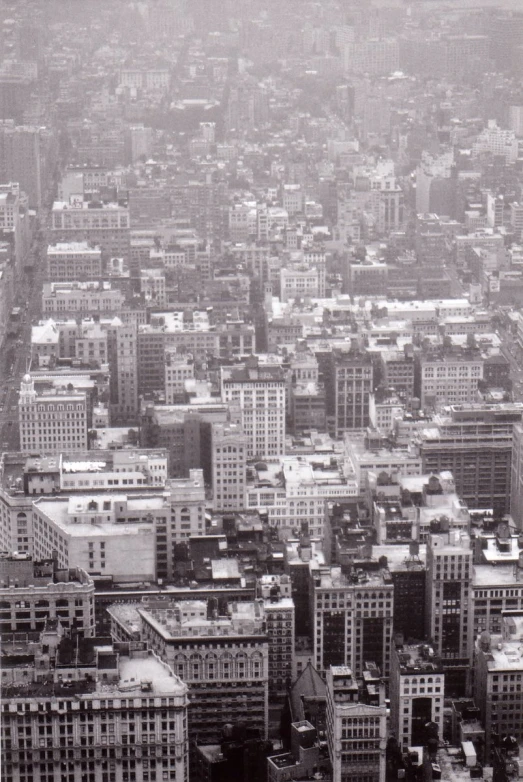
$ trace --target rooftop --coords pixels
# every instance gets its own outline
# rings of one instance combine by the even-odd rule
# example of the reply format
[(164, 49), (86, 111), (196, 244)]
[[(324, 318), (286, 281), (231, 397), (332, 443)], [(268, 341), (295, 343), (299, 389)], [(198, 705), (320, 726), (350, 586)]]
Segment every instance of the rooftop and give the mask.
[(387, 569), (381, 568), (374, 570), (354, 570), (350, 577), (344, 574), (340, 567), (331, 567), (329, 572), (324, 572), (314, 573), (315, 581), (315, 589), (332, 589), (355, 588), (359, 589), (377, 587), (388, 588), (392, 588), (392, 583), (390, 573)]
[(490, 564), (474, 565), (472, 571), (472, 584), (476, 587), (483, 587), (490, 586), (494, 587), (511, 586), (523, 583), (523, 573), (516, 576), (513, 564), (498, 564), (494, 562)]
[(169, 667), (151, 653), (137, 653), (130, 657), (116, 655), (119, 678), (113, 682), (108, 679), (97, 681), (93, 678), (76, 681), (54, 681), (51, 676), (42, 681), (3, 686), (3, 694), (6, 699), (25, 698), (38, 699), (54, 697), (75, 699), (84, 696), (98, 697), (102, 696), (138, 696), (143, 692), (154, 695), (163, 696), (170, 695), (187, 696), (187, 687), (179, 678), (173, 674)]
[(400, 673), (404, 675), (417, 674), (421, 672), (427, 672), (434, 673), (443, 671), (441, 661), (436, 656), (433, 648), (430, 644), (424, 643), (418, 644), (405, 644), (397, 649)]
[(185, 638), (207, 638), (226, 637), (265, 636), (265, 630), (263, 620), (263, 607), (255, 602), (250, 604), (254, 607), (250, 611), (245, 603), (240, 603), (241, 609), (228, 617), (207, 618), (207, 601), (195, 601), (196, 607), (194, 611), (190, 612), (181, 604), (176, 604), (171, 608), (156, 608), (152, 607), (148, 609), (138, 608), (139, 612), (145, 622), (167, 641)]

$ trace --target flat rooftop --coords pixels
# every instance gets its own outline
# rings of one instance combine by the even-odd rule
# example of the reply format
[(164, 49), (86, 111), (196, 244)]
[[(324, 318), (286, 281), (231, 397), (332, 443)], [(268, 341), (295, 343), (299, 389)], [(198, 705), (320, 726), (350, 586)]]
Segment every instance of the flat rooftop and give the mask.
[[(348, 587), (362, 589), (376, 587), (392, 587), (392, 583), (388, 570), (382, 569), (371, 571), (363, 571), (363, 576), (361, 580), (351, 581), (347, 576), (343, 574), (341, 568), (332, 566), (329, 573), (322, 573), (317, 575), (319, 582), (315, 589), (340, 589)], [(356, 567), (355, 573), (358, 572)]]
[(523, 576), (516, 577), (514, 573), (514, 566), (511, 564), (493, 564), (474, 565), (472, 571), (472, 584), (476, 587), (483, 587), (490, 586), (494, 587), (509, 586), (514, 586), (523, 583)]
[[(73, 522), (69, 507), (70, 502), (75, 500), (67, 497), (57, 499), (45, 497), (38, 497), (34, 503), (35, 509), (40, 510), (67, 534), (73, 537), (101, 537), (131, 535), (154, 535), (154, 524), (150, 522), (121, 522), (107, 521), (97, 524), (93, 524), (87, 521), (83, 522)], [(113, 500), (118, 499), (117, 495), (111, 495)], [(126, 495), (122, 495), (119, 499), (126, 499)], [(103, 504), (103, 494), (100, 502)]]
[(387, 556), (388, 569), (391, 573), (399, 571), (412, 570), (424, 570), (426, 563), (426, 544), (419, 544), (418, 550), (417, 554), (411, 555), (409, 544), (402, 544), (392, 545), (385, 544), (383, 545), (373, 545), (373, 559), (377, 559), (381, 556)]

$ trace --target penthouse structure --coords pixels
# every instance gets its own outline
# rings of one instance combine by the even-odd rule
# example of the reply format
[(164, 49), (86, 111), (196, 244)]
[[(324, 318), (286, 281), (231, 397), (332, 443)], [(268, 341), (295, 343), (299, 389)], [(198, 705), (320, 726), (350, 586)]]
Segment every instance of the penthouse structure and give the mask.
[(84, 570), (77, 568), (58, 568), (55, 560), (34, 561), (30, 555), (25, 553), (17, 553), (0, 557), (0, 635), (15, 633), (32, 633), (43, 630), (48, 620), (58, 619), (62, 627), (77, 631), (86, 637), (94, 635), (94, 583)]
[(98, 280), (102, 275), (102, 257), (100, 247), (91, 246), (88, 241), (72, 241), (70, 242), (61, 242), (48, 246), (46, 254), (47, 274), (48, 280), (66, 282), (85, 280)]
[(142, 623), (143, 639), (173, 670), (189, 687), (191, 707), (189, 714), (189, 727), (192, 740), (196, 743), (206, 744), (219, 742), (220, 728), (230, 721), (242, 721), (259, 731), (263, 737), (267, 737), (268, 711), (268, 641), (264, 618), (264, 610), (261, 602), (231, 604), (229, 617), (219, 616), (216, 601), (188, 601), (178, 602), (172, 609), (139, 609)]

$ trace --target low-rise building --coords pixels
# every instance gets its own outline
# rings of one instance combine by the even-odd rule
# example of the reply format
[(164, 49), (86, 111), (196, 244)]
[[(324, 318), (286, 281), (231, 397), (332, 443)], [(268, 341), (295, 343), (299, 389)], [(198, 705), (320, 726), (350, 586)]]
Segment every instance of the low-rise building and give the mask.
[(86, 241), (71, 241), (48, 245), (46, 254), (47, 266), (47, 276), (50, 281), (56, 281), (69, 282), (77, 280), (98, 280), (102, 275), (102, 260), (100, 247), (93, 246)]

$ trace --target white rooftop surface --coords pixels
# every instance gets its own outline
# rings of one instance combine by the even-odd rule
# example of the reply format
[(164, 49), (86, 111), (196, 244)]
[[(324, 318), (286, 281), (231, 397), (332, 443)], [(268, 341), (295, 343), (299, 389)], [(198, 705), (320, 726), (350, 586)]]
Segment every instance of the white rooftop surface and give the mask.
[(54, 321), (50, 320), (46, 322), (31, 327), (31, 340), (32, 344), (58, 344), (59, 340), (59, 331)]
[(493, 586), (491, 587), (512, 586), (516, 586), (523, 583), (523, 573), (520, 577), (515, 577), (514, 572), (514, 566), (507, 564), (487, 564), (483, 565), (474, 565), (472, 579), (473, 586), (478, 587)]
[[(101, 252), (100, 247), (93, 247), (86, 241), (76, 241), (72, 242), (60, 242), (53, 245), (49, 245), (47, 252), (48, 255), (58, 253), (77, 254), (83, 254), (100, 255)], [(68, 204), (64, 202), (55, 202), (52, 208), (68, 208)]]
[(227, 579), (231, 578), (235, 579), (239, 579), (241, 576), (239, 569), (238, 562), (233, 559), (229, 559), (225, 560), (211, 560), (212, 578), (215, 579)]
[(286, 597), (280, 597), (276, 602), (272, 602), (270, 598), (265, 598), (264, 601), (265, 608), (271, 610), (285, 609), (287, 608), (289, 609), (294, 608), (294, 602), (292, 598)]
[(518, 537), (512, 536), (504, 541), (505, 544), (509, 544), (509, 551), (507, 552), (499, 551), (494, 538), (487, 538), (487, 548), (482, 550), (482, 554), (488, 562), (497, 563), (503, 563), (504, 561), (515, 562), (517, 561), (522, 550), (519, 547)]
[(158, 695), (173, 694), (181, 694), (187, 691), (187, 688), (179, 678), (172, 673), (168, 667), (155, 658), (149, 656), (145, 658), (120, 658), (120, 677), (119, 688), (125, 690), (136, 681), (137, 688), (140, 688), (140, 683), (145, 680), (151, 683), (153, 693)]
[(489, 671), (498, 670), (523, 670), (523, 658), (521, 648), (521, 641), (501, 642), (502, 648), (498, 649), (496, 643), (499, 637), (493, 635), (490, 654), (493, 659), (487, 663)]
[(89, 202), (82, 202), (81, 205), (72, 207), (68, 202), (62, 201), (54, 201), (52, 209), (55, 211), (60, 211), (64, 210), (77, 211), (86, 210), (89, 208), (90, 213), (103, 210), (109, 210), (124, 209), (124, 207), (120, 207), (118, 203), (110, 202), (112, 203), (105, 203), (98, 208), (89, 207)]
[[(154, 329), (161, 328), (167, 332), (194, 331), (208, 331), (211, 329), (207, 312), (194, 312), (192, 321), (184, 319), (184, 312), (170, 312), (164, 313), (155, 313), (153, 318), (151, 318), (150, 328)], [(144, 330), (143, 325), (139, 328)]]
[(108, 465), (106, 461), (71, 461), (63, 460), (62, 465), (62, 473), (70, 473), (103, 472)]
[(296, 460), (283, 460), (283, 469), (284, 477), (286, 482), (299, 483), (307, 482), (314, 483), (314, 473), (312, 468), (308, 463)]
[[(44, 501), (40, 499), (35, 502), (35, 507), (41, 509), (56, 525), (60, 527), (71, 537), (103, 537), (129, 535), (154, 535), (154, 524), (146, 522), (123, 522), (105, 521), (95, 524), (88, 522), (73, 522), (71, 516), (74, 515), (74, 510), (69, 513), (69, 504), (75, 500), (61, 499)], [(121, 495), (120, 499), (125, 499), (125, 495)]]
[[(430, 474), (424, 474), (420, 475), (399, 476), (398, 482), (402, 488), (407, 490), (412, 493), (418, 493), (422, 491), (424, 486), (427, 485), (431, 476)], [(441, 479), (452, 481), (453, 477), (451, 471), (442, 471), (439, 475)]]

